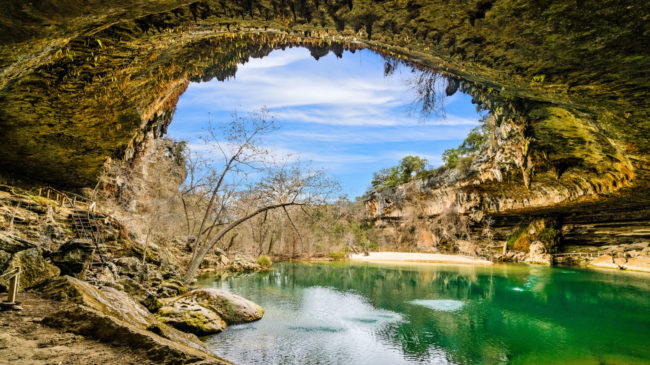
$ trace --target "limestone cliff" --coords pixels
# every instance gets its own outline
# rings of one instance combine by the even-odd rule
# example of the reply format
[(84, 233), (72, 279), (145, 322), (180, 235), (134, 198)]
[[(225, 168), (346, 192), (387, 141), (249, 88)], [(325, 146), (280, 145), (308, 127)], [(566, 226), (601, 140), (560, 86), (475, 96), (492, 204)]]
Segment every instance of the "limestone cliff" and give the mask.
[[(607, 218), (589, 218), (594, 205), (627, 214), (610, 214), (641, 226), (647, 222), (650, 118), (647, 97), (650, 90), (647, 20), (650, 2), (592, 1), (548, 1), (474, 0), (453, 3), (442, 0), (382, 1), (357, 0), (335, 1), (233, 1), (227, 0), (108, 1), (72, 2), (60, 0), (33, 3), (11, 0), (0, 3), (0, 168), (4, 177), (42, 181), (62, 186), (80, 187), (94, 185), (99, 171), (109, 159), (132, 159), (149, 136), (158, 137), (165, 132), (178, 99), (190, 82), (233, 77), (239, 64), (284, 47), (307, 46), (315, 58), (332, 51), (340, 55), (344, 49), (370, 48), (419, 67), (434, 69), (449, 80), (448, 94), (459, 89), (472, 95), (475, 103), (493, 114), (496, 139), (463, 175), (449, 172), (374, 196), (368, 204), (376, 215), (389, 219), (414, 209), (417, 215), (436, 216), (453, 202), (455, 207), (478, 223), (485, 214), (510, 227), (517, 224), (510, 218), (536, 214), (538, 208), (558, 218), (603, 224)], [(571, 232), (595, 231), (582, 225)], [(585, 239), (578, 234), (573, 241)]]

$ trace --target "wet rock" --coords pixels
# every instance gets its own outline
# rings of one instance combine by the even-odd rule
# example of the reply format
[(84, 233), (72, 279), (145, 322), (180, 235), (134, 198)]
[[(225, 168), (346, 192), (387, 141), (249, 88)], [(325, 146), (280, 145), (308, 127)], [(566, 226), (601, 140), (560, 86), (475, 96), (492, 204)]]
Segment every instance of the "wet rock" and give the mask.
[(619, 266), (615, 264), (612, 256), (610, 255), (603, 255), (591, 261), (588, 265), (588, 266), (598, 268), (602, 268), (619, 269)]
[(627, 270), (637, 271), (650, 272), (650, 256), (637, 256), (639, 257), (632, 258), (628, 260), (625, 266)]
[(546, 247), (543, 242), (539, 241), (534, 241), (530, 246), (528, 255), (525, 260), (525, 262), (530, 263), (536, 264), (551, 265), (552, 263), (552, 256), (547, 251)]
[[(46, 261), (38, 249), (33, 248), (31, 249), (22, 251), (15, 253), (7, 263), (4, 272), (11, 270), (17, 267), (21, 267), (21, 272), (19, 286), (20, 289), (28, 288), (48, 279), (59, 276), (60, 272), (59, 268)], [(0, 279), (0, 285), (7, 287), (10, 279), (8, 277)]]
[(60, 268), (63, 275), (83, 275), (89, 266), (95, 246), (90, 240), (79, 239), (75, 239), (67, 242), (60, 247), (52, 256), (52, 260), (55, 265)]

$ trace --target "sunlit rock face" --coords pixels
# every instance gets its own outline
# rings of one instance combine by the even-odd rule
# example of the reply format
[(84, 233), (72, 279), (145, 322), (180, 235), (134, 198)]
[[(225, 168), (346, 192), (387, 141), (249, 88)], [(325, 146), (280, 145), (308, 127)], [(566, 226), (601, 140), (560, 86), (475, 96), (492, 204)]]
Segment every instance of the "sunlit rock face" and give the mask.
[[(372, 47), (443, 71), (479, 87), (483, 101), (502, 100), (495, 107), (518, 110), (530, 123), (543, 124), (554, 117), (530, 114), (535, 111), (559, 116), (535, 137), (545, 135), (552, 143), (559, 136), (583, 148), (593, 157), (591, 146), (607, 140), (615, 150), (605, 158), (621, 153), (633, 160), (636, 169), (647, 169), (648, 110), (645, 99), (649, 90), (644, 71), (650, 69), (643, 15), (649, 12), (646, 1), (624, 6), (615, 1), (549, 2), (522, 4), (510, 1), (474, 1), (452, 4), (445, 1), (375, 2), (360, 0), (328, 2), (276, 1), (195, 1), (87, 2), (80, 4), (56, 0), (35, 4), (14, 0), (3, 3), (0, 15), (0, 118), (2, 170), (62, 185), (82, 186), (92, 183), (106, 158), (128, 157), (149, 131), (163, 133), (178, 98), (190, 80), (230, 77), (249, 56), (263, 56), (271, 50), (299, 44), (311, 47), (314, 56), (349, 47)], [(559, 128), (565, 119), (577, 118), (578, 127), (567, 131)], [(520, 108), (541, 103), (554, 108)], [(555, 159), (575, 158), (562, 152)], [(561, 143), (540, 144), (546, 149)]]
[[(635, 201), (647, 208), (650, 131), (647, 72), (650, 67), (645, 15), (650, 13), (650, 2), (620, 3), (616, 1), (548, 1), (524, 3), (502, 0), (458, 2), (415, 0), (407, 3), (360, 0), (318, 2), (291, 1), (141, 1), (136, 4), (118, 1), (72, 3), (60, 0), (26, 4), (17, 0), (9, 0), (0, 5), (0, 167), (1, 175), (71, 187), (93, 186), (100, 170), (109, 159), (133, 159), (149, 138), (164, 135), (178, 99), (190, 81), (223, 80), (236, 74), (237, 65), (280, 48), (306, 46), (317, 59), (331, 51), (339, 55), (346, 49), (370, 48), (420, 67), (434, 69), (449, 80), (448, 94), (460, 90), (472, 95), (475, 103), (492, 112), (496, 140), (464, 173), (448, 172), (372, 196), (367, 203), (374, 217), (397, 218), (417, 209), (417, 213), (433, 217), (453, 205), (479, 223), (487, 213), (507, 227), (527, 209), (549, 209), (571, 204), (584, 213), (587, 201)], [(583, 224), (601, 224), (604, 218), (581, 218), (573, 232), (599, 230)], [(632, 222), (634, 211), (648, 212), (641, 208), (623, 213)], [(619, 208), (628, 203), (604, 204), (608, 207)]]

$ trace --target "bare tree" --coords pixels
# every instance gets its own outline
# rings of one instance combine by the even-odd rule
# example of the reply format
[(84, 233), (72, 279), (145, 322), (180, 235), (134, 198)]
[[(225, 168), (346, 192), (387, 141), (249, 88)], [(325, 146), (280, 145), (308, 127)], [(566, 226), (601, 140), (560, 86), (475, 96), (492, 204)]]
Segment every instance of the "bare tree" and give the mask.
[(227, 235), (241, 224), (264, 213), (280, 208), (324, 203), (335, 186), (325, 176), (322, 171), (312, 169), (306, 164), (295, 162), (278, 163), (262, 145), (262, 137), (276, 129), (275, 121), (263, 110), (243, 117), (234, 114), (233, 120), (223, 128), (216, 128), (210, 124), (204, 139), (207, 155), (215, 152), (221, 156), (220, 162), (207, 158), (204, 175), (192, 182), (197, 188), (188, 186), (187, 189), (197, 190), (194, 194), (205, 195), (207, 199), (200, 199), (201, 222), (193, 226), (190, 209), (186, 209), (186, 219), (192, 240), (192, 256), (183, 280), (187, 282), (192, 280), (205, 256)]

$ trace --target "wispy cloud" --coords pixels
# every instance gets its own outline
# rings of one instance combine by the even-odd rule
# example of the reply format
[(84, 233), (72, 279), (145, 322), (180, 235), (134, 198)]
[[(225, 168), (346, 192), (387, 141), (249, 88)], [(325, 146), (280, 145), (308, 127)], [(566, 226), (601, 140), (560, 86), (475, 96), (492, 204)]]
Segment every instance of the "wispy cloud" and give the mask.
[(340, 60), (331, 55), (314, 61), (306, 49), (290, 49), (286, 52), (274, 51), (268, 56), (240, 66), (235, 79), (224, 82), (213, 81), (191, 85), (181, 98), (170, 131), (171, 137), (190, 140), (190, 148), (206, 157), (221, 158), (220, 150), (199, 143), (198, 139), (209, 118), (216, 123), (228, 121), (233, 111), (244, 112), (266, 106), (282, 127), (267, 137), (266, 142), (267, 161), (285, 161), (310, 160), (315, 166), (327, 169), (341, 180), (345, 192), (353, 196), (363, 193), (375, 170), (393, 165), (406, 155), (418, 155), (425, 158), (433, 165), (439, 165), (444, 149), (457, 146), (471, 128), (477, 125), (480, 118), (466, 96), (459, 93), (446, 99), (446, 118), (432, 117), (424, 120), (416, 113), (410, 113), (414, 95), (409, 82), (413, 75), (403, 69), (390, 78), (383, 77), (383, 59), (369, 51), (347, 54)]

